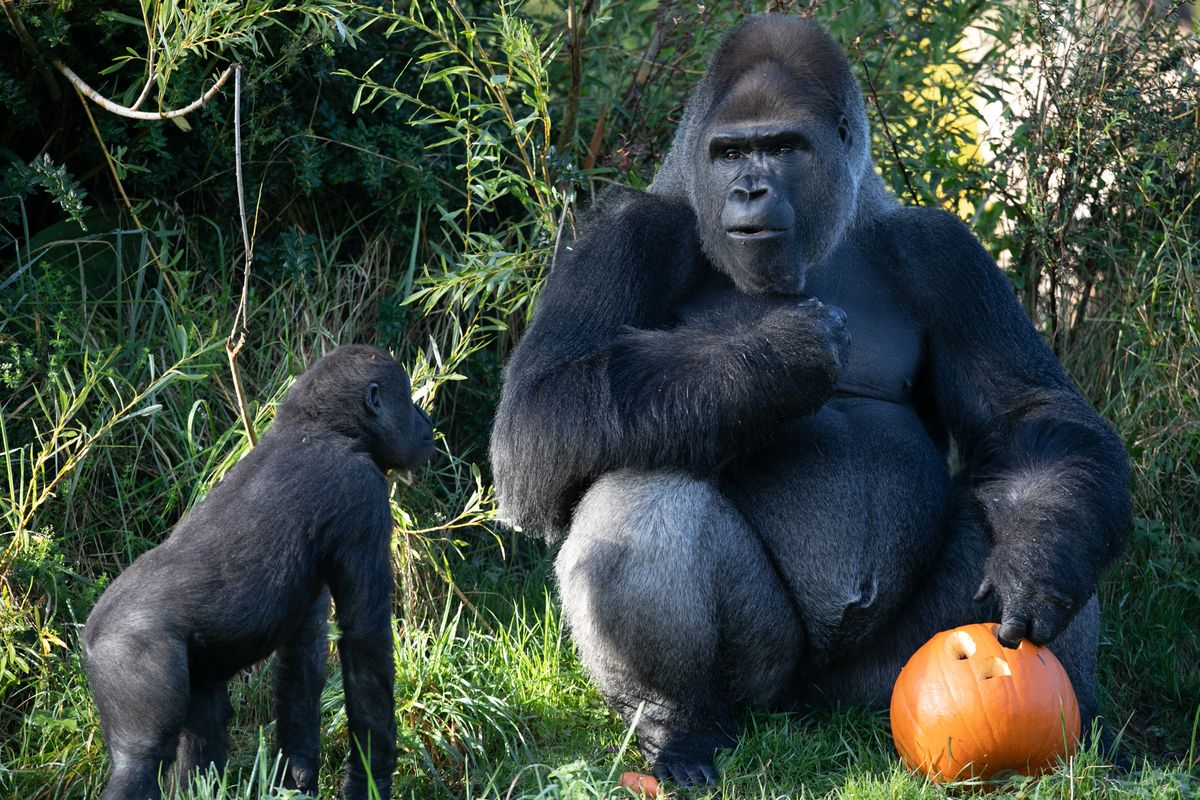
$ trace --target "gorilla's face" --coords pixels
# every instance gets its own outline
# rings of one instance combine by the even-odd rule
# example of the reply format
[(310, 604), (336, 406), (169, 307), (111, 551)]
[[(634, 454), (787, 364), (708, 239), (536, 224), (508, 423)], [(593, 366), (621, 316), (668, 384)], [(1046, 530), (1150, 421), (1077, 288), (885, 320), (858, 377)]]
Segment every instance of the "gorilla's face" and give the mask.
[(429, 459), (433, 450), (431, 422), (427, 414), (411, 400), (408, 374), (396, 363), (395, 367), (368, 384), (364, 397), (364, 407), (372, 440), (372, 453), (376, 462), (385, 471), (391, 469), (410, 471), (417, 469)]
[(697, 144), (693, 189), (703, 249), (715, 266), (729, 275), (742, 292), (796, 294), (803, 290), (807, 269), (827, 256), (839, 241), (854, 211), (857, 181), (853, 180), (849, 154), (851, 126), (818, 86), (812, 88), (769, 68), (747, 74), (715, 107)]

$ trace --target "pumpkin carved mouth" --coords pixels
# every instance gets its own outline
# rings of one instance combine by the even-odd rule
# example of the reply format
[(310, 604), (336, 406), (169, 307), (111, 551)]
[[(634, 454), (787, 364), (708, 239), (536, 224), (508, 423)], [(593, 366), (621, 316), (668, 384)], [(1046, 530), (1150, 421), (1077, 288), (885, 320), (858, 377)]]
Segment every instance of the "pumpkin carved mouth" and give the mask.
[(989, 680), (997, 677), (1008, 676), (1012, 676), (1012, 669), (1006, 661), (999, 657), (992, 656), (984, 661), (978, 675), (981, 680)]

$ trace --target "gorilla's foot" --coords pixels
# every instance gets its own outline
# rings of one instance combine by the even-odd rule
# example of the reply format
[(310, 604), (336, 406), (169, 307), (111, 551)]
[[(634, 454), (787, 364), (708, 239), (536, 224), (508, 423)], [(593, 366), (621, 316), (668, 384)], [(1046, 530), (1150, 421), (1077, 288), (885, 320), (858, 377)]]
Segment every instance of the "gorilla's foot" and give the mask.
[(714, 762), (717, 750), (734, 747), (737, 743), (735, 737), (721, 728), (716, 726), (707, 728), (679, 729), (659, 729), (658, 736), (648, 736), (639, 729), (639, 746), (650, 764), (655, 775), (660, 780), (673, 782), (683, 788), (717, 785), (717, 773)]

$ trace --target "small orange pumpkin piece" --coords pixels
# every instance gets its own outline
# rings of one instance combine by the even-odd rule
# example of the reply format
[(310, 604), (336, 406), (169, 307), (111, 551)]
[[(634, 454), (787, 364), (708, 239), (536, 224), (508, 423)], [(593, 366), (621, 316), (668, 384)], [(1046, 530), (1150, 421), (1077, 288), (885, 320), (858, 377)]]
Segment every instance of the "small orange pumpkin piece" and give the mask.
[(660, 795), (659, 784), (655, 777), (637, 772), (625, 772), (620, 776), (619, 785), (635, 792), (639, 797), (648, 798), (658, 798), (665, 795)]
[(1050, 651), (1022, 639), (1018, 649), (1003, 648), (995, 636), (996, 624), (973, 624), (938, 633), (911, 657), (895, 683), (890, 706), (891, 729), (897, 749), (905, 764), (939, 782), (976, 778), (987, 779), (1005, 771), (1034, 776), (1053, 768), (1059, 756), (1073, 755), (1079, 740), (1081, 723), (1076, 695), (1064, 668)]

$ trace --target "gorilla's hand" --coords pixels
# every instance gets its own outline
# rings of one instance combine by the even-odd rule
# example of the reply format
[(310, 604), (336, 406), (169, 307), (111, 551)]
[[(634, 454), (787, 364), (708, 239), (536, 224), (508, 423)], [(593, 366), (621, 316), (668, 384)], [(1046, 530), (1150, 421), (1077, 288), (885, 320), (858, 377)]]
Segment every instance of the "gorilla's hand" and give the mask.
[(824, 304), (813, 298), (798, 304), (793, 303), (774, 309), (765, 315), (759, 323), (759, 331), (765, 338), (768, 344), (781, 357), (785, 369), (794, 380), (806, 389), (806, 395), (818, 394), (824, 400), (830, 396), (845, 362), (850, 336), (846, 326), (846, 314), (841, 308)]
[(1095, 588), (1083, 574), (1082, 565), (1072, 563), (1061, 553), (1046, 552), (1033, 541), (998, 542), (989, 557), (984, 570), (985, 576), (975, 597), (975, 601), (983, 601), (993, 594), (1000, 610), (1000, 625), (997, 631), (998, 640), (1006, 647), (1016, 648), (1024, 637), (1039, 646), (1054, 640), (1075, 614), (1088, 600)]

